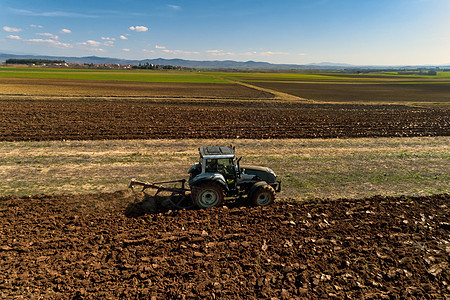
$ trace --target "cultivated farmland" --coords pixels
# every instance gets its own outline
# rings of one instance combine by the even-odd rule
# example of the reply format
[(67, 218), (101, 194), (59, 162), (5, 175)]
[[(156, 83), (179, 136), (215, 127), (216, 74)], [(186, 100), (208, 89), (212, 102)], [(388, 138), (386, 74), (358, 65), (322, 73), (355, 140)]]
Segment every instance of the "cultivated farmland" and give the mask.
[(384, 74), (374, 75), (352, 74), (275, 74), (221, 74), (223, 77), (252, 84), (259, 87), (276, 90), (308, 99), (312, 99), (316, 101), (356, 103), (400, 103), (404, 104), (419, 103), (433, 103), (448, 104), (450, 101), (450, 73), (441, 72), (440, 76), (415, 76)]
[(171, 82), (162, 82), (116, 81), (57, 79), (27, 78), (0, 78), (0, 92), (5, 96), (26, 96), (34, 98), (32, 99), (41, 98), (52, 97), (57, 99), (61, 97), (84, 97), (89, 98), (100, 97), (147, 97), (162, 98), (166, 97), (185, 98), (187, 94), (191, 98), (222, 98), (237, 99), (270, 98), (274, 96), (272, 94), (253, 89), (240, 85), (227, 82), (223, 83), (181, 82), (177, 83)]
[(179, 138), (245, 138), (264, 139), (297, 138), (318, 138), (379, 137), (444, 136), (450, 135), (450, 114), (448, 108), (426, 108), (390, 105), (317, 104), (295, 103), (291, 102), (219, 101), (142, 100), (138, 99), (124, 100), (119, 99), (114, 101), (96, 100), (49, 100), (45, 101), (33, 100), (0, 101), (0, 139), (6, 141), (76, 140)]
[[(107, 298), (167, 298), (190, 299), (272, 298), (287, 299), (318, 298), (444, 298), (450, 294), (449, 263), (449, 150), (450, 146), (449, 77), (441, 73), (435, 77), (419, 76), (339, 74), (280, 74), (72, 70), (28, 68), (0, 68), (0, 270), (0, 295), (4, 298), (88, 299)], [(187, 168), (197, 159), (196, 147), (205, 144), (224, 144), (234, 142), (248, 163), (271, 166), (283, 181), (283, 191), (275, 205), (268, 207), (250, 207), (244, 200), (207, 210), (174, 211), (157, 204), (152, 196), (125, 190), (131, 177), (157, 181), (185, 176)]]
[(25, 298), (146, 298), (150, 297), (190, 299), (199, 298), (223, 299), (238, 298), (257, 299), (274, 297), (288, 299), (317, 298), (444, 298), (450, 291), (445, 283), (450, 276), (448, 265), (449, 244), (444, 243), (448, 238), (449, 224), (448, 195), (424, 197), (374, 197), (365, 199), (313, 200), (301, 203), (280, 202), (265, 208), (234, 206), (197, 211), (166, 211), (151, 214), (142, 203), (132, 204), (133, 198), (127, 191), (109, 194), (18, 197), (0, 197), (0, 204), (0, 268), (1, 296), (21, 295)]
[(446, 103), (450, 102), (450, 83), (348, 83), (314, 83), (308, 82), (304, 83), (268, 82), (263, 83), (252, 83), (258, 86), (283, 91), (283, 92), (319, 101), (348, 102), (387, 103), (403, 103), (407, 102), (414, 103), (425, 103), (429, 102)]

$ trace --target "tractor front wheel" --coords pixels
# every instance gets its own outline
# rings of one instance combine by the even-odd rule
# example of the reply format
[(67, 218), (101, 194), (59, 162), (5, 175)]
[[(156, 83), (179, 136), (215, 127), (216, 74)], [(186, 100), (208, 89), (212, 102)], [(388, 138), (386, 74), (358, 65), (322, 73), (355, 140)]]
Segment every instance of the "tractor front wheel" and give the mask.
[(225, 196), (224, 191), (221, 187), (216, 184), (211, 183), (209, 184), (205, 184), (194, 188), (192, 195), (194, 203), (200, 208), (207, 208), (221, 205), (223, 201)]
[(251, 198), (251, 201), (253, 205), (258, 206), (266, 206), (271, 204), (274, 202), (276, 193), (273, 187), (269, 185), (265, 185), (260, 187), (254, 192), (254, 193)]

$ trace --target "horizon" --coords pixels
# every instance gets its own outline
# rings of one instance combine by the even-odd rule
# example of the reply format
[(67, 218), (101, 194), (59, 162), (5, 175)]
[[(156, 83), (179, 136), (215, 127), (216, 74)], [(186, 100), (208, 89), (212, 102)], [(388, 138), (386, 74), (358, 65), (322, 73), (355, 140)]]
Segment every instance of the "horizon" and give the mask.
[(124, 1), (120, 0), (104, 1), (80, 1), (74, 4), (51, 0), (46, 0), (36, 3), (31, 0), (4, 0), (0, 5), (0, 50), (23, 55), (74, 57), (84, 57), (93, 56), (128, 60), (179, 59), (195, 61), (231, 61), (246, 62), (250, 61), (283, 64), (302, 65), (328, 63), (361, 66), (438, 66), (450, 64), (450, 21), (446, 16), (450, 8), (450, 1), (444, 0), (346, 0), (288, 1), (234, 0), (226, 2), (200, 0), (193, 3), (187, 0), (171, 1)]
[(358, 65), (339, 62), (316, 62), (300, 64), (279, 63), (272, 63), (264, 61), (246, 60), (248, 61), (234, 60), (229, 59), (219, 60), (216, 59), (212, 60), (200, 60), (177, 58), (167, 58), (159, 57), (139, 59), (127, 59), (114, 57), (100, 56), (95, 55), (83, 56), (56, 56), (50, 55), (28, 54), (17, 54), (1, 52), (4, 51), (0, 49), (0, 55), (10, 55), (17, 56), (34, 57), (38, 59), (46, 57), (57, 58), (72, 58), (76, 59), (91, 58), (105, 59), (118, 60), (133, 61), (137, 63), (140, 62), (156, 60), (180, 60), (194, 62), (226, 62), (249, 63), (257, 63), (277, 65), (308, 66), (319, 65), (326, 67), (329, 66), (331, 67), (334, 66), (365, 67), (395, 68), (408, 67), (450, 67), (450, 63), (445, 64), (423, 64), (411, 65), (413, 64), (405, 65)]

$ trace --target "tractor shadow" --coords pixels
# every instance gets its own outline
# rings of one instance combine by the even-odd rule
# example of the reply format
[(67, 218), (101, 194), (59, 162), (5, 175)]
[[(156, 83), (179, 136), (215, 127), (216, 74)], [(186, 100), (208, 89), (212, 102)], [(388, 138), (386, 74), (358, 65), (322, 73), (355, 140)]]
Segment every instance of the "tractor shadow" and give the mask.
[(134, 201), (129, 203), (125, 210), (125, 216), (131, 218), (135, 218), (143, 215), (152, 214), (163, 213), (168, 211), (172, 209), (169, 205), (166, 205), (169, 197), (161, 195), (155, 196), (144, 193), (135, 193), (135, 197)]
[[(131, 218), (136, 218), (145, 215), (149, 215), (162, 213), (166, 213), (170, 211), (189, 210), (201, 210), (198, 207), (193, 205), (187, 208), (180, 209), (175, 207), (171, 205), (170, 196), (164, 195), (159, 195), (155, 196), (140, 192), (134, 194), (134, 201), (129, 203), (126, 208), (124, 213), (126, 217)], [(239, 198), (232, 200), (227, 200), (225, 204), (223, 204), (229, 208), (242, 207), (252, 207), (249, 203), (246, 198)]]

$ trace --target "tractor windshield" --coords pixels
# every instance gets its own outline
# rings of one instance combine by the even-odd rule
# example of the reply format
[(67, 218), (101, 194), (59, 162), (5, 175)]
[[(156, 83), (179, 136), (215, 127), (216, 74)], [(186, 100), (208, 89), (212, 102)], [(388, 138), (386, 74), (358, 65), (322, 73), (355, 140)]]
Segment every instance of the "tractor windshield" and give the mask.
[(218, 172), (225, 175), (234, 175), (233, 159), (228, 158), (224, 158), (222, 159), (207, 159), (206, 162), (205, 171), (208, 172)]

